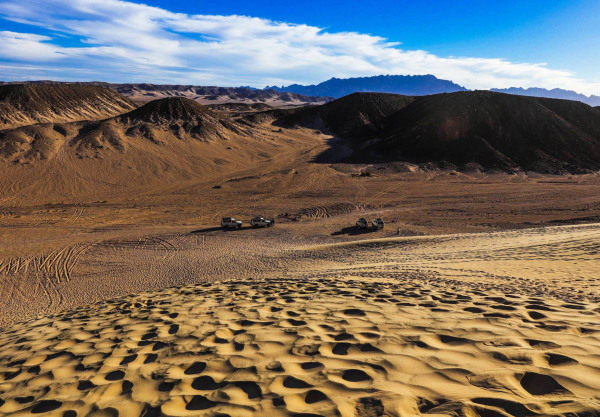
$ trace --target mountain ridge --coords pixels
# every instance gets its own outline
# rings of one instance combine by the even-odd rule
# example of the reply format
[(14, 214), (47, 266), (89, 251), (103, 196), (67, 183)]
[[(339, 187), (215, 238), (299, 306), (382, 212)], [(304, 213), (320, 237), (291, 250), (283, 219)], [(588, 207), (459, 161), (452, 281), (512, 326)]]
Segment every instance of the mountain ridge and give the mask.
[[(22, 85), (0, 87), (0, 98), (18, 112), (22, 107), (24, 113), (44, 110), (46, 119), (0, 132), (0, 155), (4, 161), (27, 164), (59, 157), (65, 149), (74, 148), (73, 155), (78, 158), (111, 158), (111, 151), (123, 153), (130, 149), (152, 149), (152, 154), (160, 148), (145, 148), (151, 144), (180, 149), (183, 144), (221, 142), (231, 137), (248, 138), (265, 126), (272, 133), (286, 134), (282, 129), (307, 128), (310, 135), (332, 134), (332, 145), (342, 144), (345, 148), (343, 156), (336, 155), (334, 148), (315, 162), (349, 162), (356, 163), (403, 162), (461, 167), (473, 164), (485, 169), (511, 171), (527, 170), (548, 173), (600, 171), (600, 110), (578, 101), (521, 96), (487, 91), (462, 91), (423, 96), (408, 96), (385, 93), (354, 93), (321, 105), (285, 109), (245, 104), (234, 106), (230, 113), (227, 106), (216, 110), (185, 97), (168, 97), (151, 101), (137, 108), (127, 99), (107, 87), (84, 85)], [(102, 94), (125, 103), (130, 107), (109, 118), (95, 113), (89, 121), (74, 120), (71, 104), (75, 103), (75, 111), (83, 103), (89, 106), (88, 97), (95, 98)], [(64, 114), (48, 113), (47, 106), (58, 106), (67, 110), (67, 122)]]
[(550, 90), (543, 88), (534, 87), (525, 89), (520, 87), (509, 87), (511, 88), (499, 89), (494, 88), (489, 91), (496, 92), (517, 95), (535, 97), (549, 98), (571, 100), (576, 101), (580, 101), (594, 107), (600, 106), (600, 96), (591, 95), (587, 96), (574, 91), (556, 88)]
[[(378, 92), (414, 96), (429, 95), (447, 92), (472, 91), (449, 80), (443, 80), (431, 75), (382, 75), (370, 77), (359, 77), (344, 79), (334, 78), (315, 85), (306, 85), (294, 84), (287, 86), (267, 86), (263, 89), (247, 86), (233, 87), (201, 86), (177, 84), (127, 83), (110, 83), (98, 81), (86, 82), (61, 82), (46, 80), (15, 82), (0, 82), (0, 86), (20, 84), (35, 85), (59, 84), (68, 85), (90, 85), (110, 88), (138, 103), (143, 103), (153, 100), (168, 97), (183, 97), (190, 98), (203, 104), (217, 105), (230, 103), (265, 104), (275, 107), (292, 107), (322, 104), (342, 96), (358, 92)], [(600, 96), (592, 95), (588, 96), (573, 91), (559, 88), (549, 89), (534, 87), (529, 88), (512, 87), (508, 88), (492, 88), (488, 91), (526, 96), (563, 99), (580, 101), (594, 107), (600, 106)], [(340, 88), (340, 84), (354, 83), (358, 83), (354, 86), (347, 85)], [(400, 83), (393, 86), (395, 80)]]
[(61, 85), (84, 86), (95, 86), (108, 88), (138, 103), (143, 103), (154, 100), (169, 97), (183, 97), (195, 100), (203, 104), (218, 104), (235, 102), (252, 104), (263, 103), (275, 106), (286, 107), (300, 106), (312, 104), (319, 104), (329, 101), (331, 97), (311, 97), (298, 94), (267, 89), (257, 89), (249, 87), (233, 87), (203, 86), (172, 84), (133, 83), (110, 83), (98, 81), (84, 82), (60, 82), (45, 80), (37, 81), (15, 82), (0, 82), (0, 86), (5, 85)]
[(427, 95), (447, 92), (466, 91), (467, 89), (451, 81), (440, 79), (432, 75), (378, 75), (380, 76), (348, 78), (346, 79), (332, 78), (317, 85), (310, 85), (306, 86), (297, 84), (293, 84), (287, 87), (267, 86), (264, 89), (272, 89), (283, 92), (289, 92), (314, 96), (327, 96), (337, 98), (356, 92), (373, 92), (397, 94), (412, 96)]

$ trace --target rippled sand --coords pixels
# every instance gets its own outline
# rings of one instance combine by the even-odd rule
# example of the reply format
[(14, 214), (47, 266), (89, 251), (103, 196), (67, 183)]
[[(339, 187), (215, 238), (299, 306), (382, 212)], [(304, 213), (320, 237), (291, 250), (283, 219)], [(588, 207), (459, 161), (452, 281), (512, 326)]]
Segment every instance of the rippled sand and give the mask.
[(594, 302), (569, 302), (537, 296), (428, 281), (408, 273), (404, 279), (364, 279), (292, 278), (257, 281), (208, 283), (139, 294), (112, 300), (5, 328), (0, 336), (0, 414), (23, 415), (44, 413), (54, 416), (157, 416), (350, 416), (463, 415), (470, 416), (597, 415), (600, 411), (600, 306)]

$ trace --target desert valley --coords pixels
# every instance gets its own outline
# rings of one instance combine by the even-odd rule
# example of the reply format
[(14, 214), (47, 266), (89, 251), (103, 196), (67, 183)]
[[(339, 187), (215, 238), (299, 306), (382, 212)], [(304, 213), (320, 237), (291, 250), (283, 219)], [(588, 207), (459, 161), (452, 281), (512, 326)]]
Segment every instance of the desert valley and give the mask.
[[(482, 416), (600, 416), (600, 109), (576, 101), (520, 96), (487, 91), (463, 91), (417, 96), (380, 93), (354, 93), (334, 99), (280, 91), (86, 83), (10, 83), (0, 87), (0, 415), (97, 416)], [(385, 219), (384, 230), (356, 228), (358, 217)], [(275, 220), (273, 228), (250, 228), (249, 219), (258, 215)], [(227, 215), (243, 221), (241, 229), (222, 229), (220, 222)]]

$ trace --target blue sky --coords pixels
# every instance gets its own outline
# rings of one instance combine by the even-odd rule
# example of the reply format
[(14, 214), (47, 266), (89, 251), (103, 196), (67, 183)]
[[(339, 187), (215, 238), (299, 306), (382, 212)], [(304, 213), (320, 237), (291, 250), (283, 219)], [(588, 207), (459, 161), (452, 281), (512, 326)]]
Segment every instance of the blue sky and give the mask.
[(469, 88), (499, 88), (512, 86), (572, 89), (587, 94), (600, 94), (600, 2), (587, 0), (563, 1), (431, 1), (425, 2), (380, 0), (371, 2), (350, 0), (344, 1), (214, 1), (151, 0), (144, 2), (113, 0), (0, 0), (0, 75), (0, 79), (102, 80), (116, 82), (144, 82), (263, 86), (267, 84), (316, 83), (332, 77), (366, 76), (380, 74), (431, 74), (452, 80)]

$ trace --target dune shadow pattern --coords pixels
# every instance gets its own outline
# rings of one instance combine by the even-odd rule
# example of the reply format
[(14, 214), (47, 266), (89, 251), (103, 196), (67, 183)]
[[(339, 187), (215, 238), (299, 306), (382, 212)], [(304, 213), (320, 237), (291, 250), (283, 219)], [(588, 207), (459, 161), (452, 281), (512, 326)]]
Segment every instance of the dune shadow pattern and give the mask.
[[(524, 294), (481, 291), (475, 287), (439, 285), (416, 276), (406, 275), (401, 279), (376, 280), (351, 278), (306, 277), (205, 283), (132, 295), (8, 326), (0, 334), (0, 415), (119, 416), (335, 416), (352, 409), (355, 416), (401, 416), (400, 403), (415, 415), (541, 416), (591, 416), (600, 413), (596, 397), (600, 375), (597, 353), (600, 342), (600, 308), (597, 303), (576, 305)], [(529, 311), (544, 311), (544, 316), (530, 317)]]

